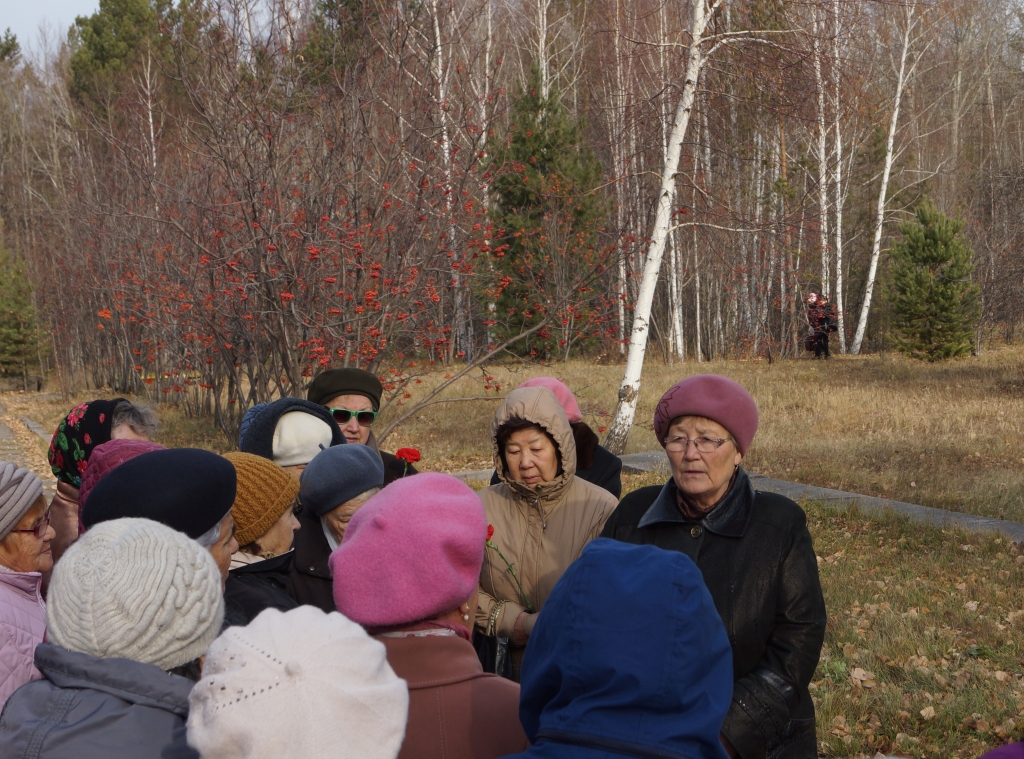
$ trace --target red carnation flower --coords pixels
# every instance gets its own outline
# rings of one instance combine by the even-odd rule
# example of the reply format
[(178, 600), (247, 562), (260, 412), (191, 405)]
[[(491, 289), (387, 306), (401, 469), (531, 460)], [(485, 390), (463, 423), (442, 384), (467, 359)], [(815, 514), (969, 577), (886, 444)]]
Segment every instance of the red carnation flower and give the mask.
[(421, 459), (421, 455), (417, 448), (401, 448), (396, 451), (395, 455), (397, 459), (410, 463), (418, 463)]
[(495, 531), (494, 526), (489, 524), (487, 527), (487, 535), (486, 540), (489, 541), (491, 540), (493, 536)]

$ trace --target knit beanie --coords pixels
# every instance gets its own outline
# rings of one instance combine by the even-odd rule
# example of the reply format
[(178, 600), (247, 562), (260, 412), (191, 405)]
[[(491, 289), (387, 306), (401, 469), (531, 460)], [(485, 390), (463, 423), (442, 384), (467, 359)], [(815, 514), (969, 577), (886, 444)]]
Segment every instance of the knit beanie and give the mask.
[(53, 570), (46, 603), (48, 641), (63, 648), (103, 658), (125, 658), (170, 670), (202, 656), (220, 631), (224, 610), (221, 575), (215, 560), (207, 550), (180, 532), (146, 519), (116, 519), (93, 527), (67, 550)]
[(238, 446), (240, 450), (244, 450), (244, 441), (253, 422), (268, 404), (266, 403), (261, 403), (253, 406), (246, 410), (240, 423), (239, 430), (239, 439)]
[(281, 466), (290, 466), (307, 464), (322, 450), (332, 446), (332, 430), (324, 421), (302, 411), (292, 411), (281, 416), (274, 431), (272, 444), (273, 462)]
[(230, 627), (209, 647), (201, 678), (190, 693), (187, 741), (205, 759), (279, 759), (283, 757), (315, 757), (319, 759), (395, 759), (403, 742), (409, 702), (407, 686), (388, 665), (384, 645), (370, 637), (359, 625), (334, 611), (329, 614), (309, 605), (284, 612), (269, 607), (245, 627)]
[(664, 394), (655, 409), (654, 430), (660, 444), (665, 445), (665, 440), (673, 420), (682, 416), (700, 416), (708, 418), (720, 424), (732, 435), (741, 454), (746, 453), (757, 431), (759, 418), (756, 403), (745, 388), (734, 381), (719, 375), (706, 374), (692, 376), (677, 383)]
[(43, 493), (43, 487), (40, 479), (33, 472), (6, 461), (0, 461), (0, 540), (6, 538)]
[(237, 478), (236, 496), (231, 510), (236, 526), (235, 536), (240, 546), (244, 546), (265, 535), (284, 513), (290, 509), (299, 492), (299, 482), (277, 464), (255, 455), (235, 452), (224, 455), (235, 467)]
[(546, 387), (552, 391), (565, 412), (570, 425), (582, 421), (582, 413), (572, 392), (565, 384), (556, 378), (548, 377), (538, 377), (523, 382), (518, 388), (537, 387)]
[(321, 406), (336, 397), (342, 395), (360, 395), (371, 400), (374, 410), (379, 410), (383, 387), (378, 377), (369, 371), (351, 368), (333, 369), (326, 370), (317, 375), (307, 389), (307, 399)]
[(222, 521), (232, 508), (236, 492), (236, 474), (233, 465), (221, 456), (205, 450), (186, 448), (175, 448), (144, 453), (118, 466), (96, 484), (81, 510), (82, 524), (88, 529), (102, 522), (127, 517), (150, 519), (180, 531), (192, 538), (198, 538)]
[(379, 455), (366, 445), (344, 445), (325, 449), (316, 455), (300, 476), (300, 501), (304, 508), (310, 508), (319, 516), (323, 516), (334, 509), (370, 489), (383, 487), (385, 475), (383, 463)]
[(342, 543), (329, 560), (334, 586), (334, 600), (339, 611), (366, 627), (389, 627), (427, 619), (452, 610), (469, 599), (478, 582), (487, 538), (487, 520), (478, 495), (460, 480), (442, 473), (422, 473), (396, 480), (366, 502), (351, 519)]
[(96, 447), (89, 458), (79, 491), (79, 504), (84, 504), (88, 495), (98, 482), (111, 471), (121, 464), (142, 454), (158, 450), (165, 450), (164, 446), (150, 441), (124, 438), (109, 441)]

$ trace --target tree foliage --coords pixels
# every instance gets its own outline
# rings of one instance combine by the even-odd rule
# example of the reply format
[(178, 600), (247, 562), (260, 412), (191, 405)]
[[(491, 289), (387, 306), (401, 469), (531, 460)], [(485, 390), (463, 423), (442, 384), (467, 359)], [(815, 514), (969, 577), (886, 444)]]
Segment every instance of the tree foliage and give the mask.
[(898, 350), (914, 357), (931, 361), (964, 356), (971, 353), (975, 329), (980, 315), (979, 286), (971, 279), (974, 269), (971, 248), (960, 236), (964, 226), (963, 219), (952, 219), (937, 210), (931, 200), (926, 200), (916, 209), (916, 219), (900, 225), (901, 238), (892, 248), (891, 293)]
[(32, 290), (26, 271), (25, 262), (3, 246), (2, 236), (0, 236), (0, 372), (9, 375), (26, 375), (29, 366), (37, 365), (38, 345), (37, 319), (32, 299)]
[(491, 215), (495, 225), (497, 271), (506, 276), (497, 299), (497, 312), (504, 317), (496, 330), (500, 338), (536, 323), (554, 307), (560, 311), (554, 330), (545, 329), (516, 349), (523, 354), (546, 357), (568, 353), (576, 339), (585, 342), (592, 333), (593, 308), (585, 301), (566, 306), (566, 286), (576, 281), (575, 273), (597, 255), (599, 226), (607, 208), (595, 191), (602, 174), (601, 165), (582, 139), (583, 124), (567, 115), (554, 88), (546, 99), (540, 93), (540, 74), (534, 66), (527, 88), (520, 89), (512, 107), (508, 137), (493, 150), (493, 187), (495, 202)]

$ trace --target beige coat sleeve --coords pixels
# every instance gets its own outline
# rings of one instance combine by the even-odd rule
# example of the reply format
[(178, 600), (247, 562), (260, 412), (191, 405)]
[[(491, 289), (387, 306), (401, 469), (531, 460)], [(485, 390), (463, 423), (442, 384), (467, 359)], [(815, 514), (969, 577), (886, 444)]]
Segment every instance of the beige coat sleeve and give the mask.
[[(511, 637), (519, 614), (526, 610), (519, 604), (507, 600), (503, 607), (498, 613), (495, 634), (501, 637)], [(479, 598), (475, 622), (478, 629), (482, 634), (486, 634), (491, 612), (499, 602), (481, 588), (479, 592)]]

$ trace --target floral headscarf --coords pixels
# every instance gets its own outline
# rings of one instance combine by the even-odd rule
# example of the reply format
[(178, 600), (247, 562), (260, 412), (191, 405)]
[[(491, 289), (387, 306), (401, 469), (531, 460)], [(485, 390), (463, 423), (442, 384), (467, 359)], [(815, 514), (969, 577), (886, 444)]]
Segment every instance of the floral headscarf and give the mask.
[(119, 398), (111, 400), (96, 400), (78, 405), (69, 412), (59, 424), (52, 438), (48, 453), (48, 460), (57, 479), (75, 487), (80, 487), (82, 475), (85, 471), (88, 459), (93, 449), (111, 439), (112, 420), (113, 412), (117, 404), (126, 399)]

